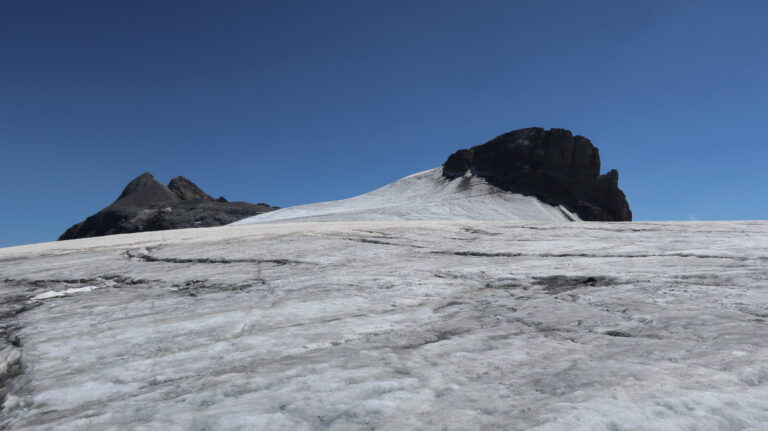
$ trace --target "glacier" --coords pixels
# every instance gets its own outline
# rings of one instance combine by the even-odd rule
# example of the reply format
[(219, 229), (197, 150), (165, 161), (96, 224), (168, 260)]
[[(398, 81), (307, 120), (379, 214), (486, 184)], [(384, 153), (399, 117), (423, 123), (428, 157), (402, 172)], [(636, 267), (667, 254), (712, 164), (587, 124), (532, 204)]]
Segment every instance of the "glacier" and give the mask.
[[(335, 205), (336, 221), (310, 221), (309, 217), (329, 218), (320, 206), (281, 210), (287, 219), (236, 226), (149, 232), (0, 248), (0, 430), (363, 430), (709, 431), (768, 430), (768, 222), (567, 222), (557, 208), (543, 210), (551, 220), (398, 220), (406, 209), (362, 204), (352, 212)], [(394, 214), (390, 220), (350, 220), (363, 214)], [(457, 218), (464, 217), (458, 204), (452, 210)]]
[(433, 220), (451, 220), (528, 221), (534, 220), (551, 221), (572, 221), (579, 220), (578, 216), (560, 205), (556, 206), (545, 203), (534, 197), (504, 191), (488, 183), (484, 178), (468, 173), (456, 179), (450, 180), (443, 177), (442, 166), (411, 175), (368, 193), (342, 200), (294, 206), (258, 215), (238, 221), (232, 225), (244, 225), (258, 223), (317, 221)]

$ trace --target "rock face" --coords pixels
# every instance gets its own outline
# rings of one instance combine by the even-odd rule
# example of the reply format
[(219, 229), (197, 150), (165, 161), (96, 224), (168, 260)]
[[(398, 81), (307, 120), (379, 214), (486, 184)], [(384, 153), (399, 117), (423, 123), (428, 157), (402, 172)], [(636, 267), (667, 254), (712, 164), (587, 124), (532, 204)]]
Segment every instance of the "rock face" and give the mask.
[(82, 238), (136, 232), (225, 225), (247, 217), (278, 209), (263, 203), (255, 204), (244, 202), (229, 202), (222, 197), (214, 199), (192, 182), (181, 176), (173, 178), (167, 187), (158, 181), (149, 173), (144, 173), (133, 180), (126, 186), (117, 200), (107, 207), (70, 228), (60, 236), (59, 240)]
[(579, 215), (583, 220), (596, 221), (631, 221), (632, 214), (624, 194), (618, 187), (618, 172), (614, 169), (601, 176), (599, 151), (587, 138), (573, 134), (565, 129), (526, 128), (505, 133), (484, 144), (454, 152), (443, 165), (443, 174), (446, 178), (454, 179), (468, 173), (482, 177), (495, 186), (508, 191), (534, 196), (545, 202), (555, 205), (562, 205)]
[(183, 200), (190, 200), (199, 199), (212, 202), (213, 198), (207, 194), (195, 184), (181, 176), (177, 176), (170, 181), (168, 188)]

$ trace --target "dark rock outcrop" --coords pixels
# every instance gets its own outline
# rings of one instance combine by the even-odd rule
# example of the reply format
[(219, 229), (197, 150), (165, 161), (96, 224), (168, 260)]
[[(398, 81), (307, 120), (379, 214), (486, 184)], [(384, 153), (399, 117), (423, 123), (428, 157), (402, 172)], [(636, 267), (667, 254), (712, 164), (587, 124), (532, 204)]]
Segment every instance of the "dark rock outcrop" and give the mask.
[(188, 200), (201, 199), (207, 201), (215, 200), (200, 189), (198, 186), (182, 176), (177, 176), (170, 181), (168, 188), (180, 198), (183, 200)]
[(618, 172), (614, 169), (601, 176), (599, 151), (587, 138), (573, 134), (565, 129), (526, 128), (505, 133), (484, 144), (454, 152), (443, 165), (443, 175), (449, 179), (459, 178), (467, 172), (484, 178), (491, 184), (504, 190), (534, 196), (545, 202), (555, 205), (562, 205), (580, 216), (583, 220), (596, 221), (631, 221), (632, 214), (624, 194), (618, 187)]
[(107, 207), (70, 228), (60, 236), (58, 240), (92, 237), (124, 233), (198, 227), (220, 226), (255, 215), (278, 209), (263, 203), (253, 204), (245, 202), (229, 202), (223, 197), (214, 199), (189, 180), (180, 176), (172, 179), (168, 186), (158, 182), (150, 173), (144, 173), (133, 180), (126, 186), (117, 200)]

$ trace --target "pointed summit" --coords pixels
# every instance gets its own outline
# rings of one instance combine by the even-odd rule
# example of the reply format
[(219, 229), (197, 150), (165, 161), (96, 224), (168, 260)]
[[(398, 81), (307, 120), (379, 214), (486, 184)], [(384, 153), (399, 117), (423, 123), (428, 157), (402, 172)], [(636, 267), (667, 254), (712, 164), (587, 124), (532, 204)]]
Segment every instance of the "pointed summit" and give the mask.
[(200, 199), (208, 201), (213, 201), (214, 199), (206, 193), (194, 183), (182, 176), (177, 176), (170, 181), (168, 188), (182, 200), (191, 200)]
[(126, 186), (120, 196), (114, 203), (110, 205), (111, 208), (144, 207), (156, 203), (177, 201), (181, 199), (167, 187), (155, 179), (149, 172), (145, 172), (134, 179)]

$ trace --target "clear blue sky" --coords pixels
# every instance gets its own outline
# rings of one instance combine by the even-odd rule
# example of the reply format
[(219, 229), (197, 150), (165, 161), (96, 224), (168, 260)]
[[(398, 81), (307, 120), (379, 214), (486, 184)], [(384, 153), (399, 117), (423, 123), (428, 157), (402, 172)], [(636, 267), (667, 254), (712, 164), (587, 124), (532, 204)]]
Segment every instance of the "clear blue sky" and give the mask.
[(147, 170), (163, 181), (184, 174), (212, 195), (283, 206), (348, 197), (367, 191), (414, 172), (439, 166), (452, 151), (482, 143), (504, 131), (531, 126), (568, 128), (591, 139), (601, 150), (604, 170), (617, 168), (636, 220), (672, 220), (767, 219), (768, 210), (768, 1), (364, 1), (200, 1), (4, 0), (0, 2), (0, 246), (55, 240), (66, 228), (112, 202), (130, 179)]

